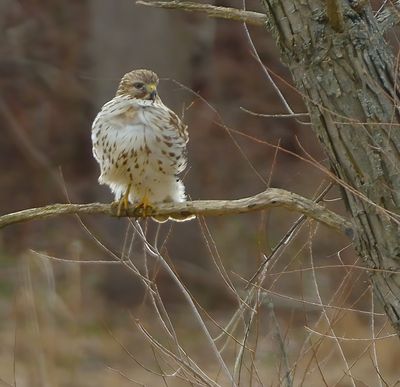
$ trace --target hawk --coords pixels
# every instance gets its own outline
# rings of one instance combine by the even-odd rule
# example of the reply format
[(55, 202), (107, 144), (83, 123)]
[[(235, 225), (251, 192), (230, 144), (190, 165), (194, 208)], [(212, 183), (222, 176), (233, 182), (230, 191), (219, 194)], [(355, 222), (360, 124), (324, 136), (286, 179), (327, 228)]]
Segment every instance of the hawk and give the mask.
[[(108, 185), (118, 201), (118, 215), (128, 208), (129, 202), (138, 207), (142, 207), (143, 211), (157, 203), (168, 202), (182, 202), (186, 199), (184, 185), (178, 176), (186, 167), (186, 145), (188, 141), (187, 126), (183, 124), (176, 114), (163, 104), (157, 92), (158, 77), (153, 71), (141, 69), (129, 72), (122, 77), (115, 97), (104, 105), (93, 122), (91, 135), (93, 147), (93, 154), (100, 166), (100, 172), (99, 183)], [(193, 217), (172, 218), (178, 221), (189, 220)], [(158, 217), (154, 220), (162, 222), (168, 218)]]

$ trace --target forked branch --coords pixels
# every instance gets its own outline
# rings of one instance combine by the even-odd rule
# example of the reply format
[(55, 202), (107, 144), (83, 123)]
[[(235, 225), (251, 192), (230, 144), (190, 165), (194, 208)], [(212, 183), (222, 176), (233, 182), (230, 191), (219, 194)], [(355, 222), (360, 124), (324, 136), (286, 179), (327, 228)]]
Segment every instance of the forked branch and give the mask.
[(261, 13), (250, 11), (246, 11), (234, 8), (226, 7), (214, 6), (210, 4), (200, 4), (195, 2), (183, 1), (179, 1), (141, 0), (137, 0), (136, 4), (161, 8), (174, 9), (178, 9), (190, 12), (200, 12), (205, 14), (209, 17), (227, 19), (245, 22), (249, 24), (257, 25), (261, 26), (266, 24), (267, 16)]
[[(271, 188), (254, 196), (235, 200), (207, 200), (189, 201), (181, 203), (163, 203), (154, 208), (147, 209), (145, 216), (187, 216), (192, 214), (206, 216), (223, 216), (253, 212), (275, 207), (281, 207), (291, 211), (299, 212), (338, 231), (343, 232), (352, 238), (353, 234), (351, 223), (339, 215), (308, 199), (294, 193), (280, 189)], [(55, 204), (37, 208), (28, 209), (13, 213), (0, 216), (0, 228), (18, 223), (69, 214), (100, 214), (117, 217), (117, 204), (90, 203), (88, 204)], [(139, 218), (145, 217), (141, 210), (131, 206), (124, 216)]]

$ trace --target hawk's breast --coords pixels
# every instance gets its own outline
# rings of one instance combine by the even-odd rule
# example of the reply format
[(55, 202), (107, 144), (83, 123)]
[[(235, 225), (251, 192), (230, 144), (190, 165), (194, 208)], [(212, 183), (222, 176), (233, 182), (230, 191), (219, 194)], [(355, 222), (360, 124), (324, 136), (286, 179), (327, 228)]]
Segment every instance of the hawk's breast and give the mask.
[(121, 182), (130, 181), (139, 181), (145, 179), (155, 179), (160, 175), (176, 175), (184, 169), (186, 164), (185, 150), (187, 140), (181, 134), (181, 125), (185, 128), (177, 116), (162, 104), (157, 104), (150, 101), (138, 101), (133, 100), (125, 108), (118, 110), (109, 103), (108, 109), (99, 113), (93, 125), (93, 150), (96, 158), (100, 164), (102, 172), (101, 178), (104, 182), (111, 181)]

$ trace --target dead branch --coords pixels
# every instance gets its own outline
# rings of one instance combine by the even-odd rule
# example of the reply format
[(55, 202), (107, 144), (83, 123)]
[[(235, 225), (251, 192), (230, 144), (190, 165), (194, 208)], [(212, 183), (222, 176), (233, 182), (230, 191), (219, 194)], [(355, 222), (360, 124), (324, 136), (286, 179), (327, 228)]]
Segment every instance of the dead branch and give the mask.
[(175, 9), (180, 9), (189, 12), (198, 12), (205, 13), (208, 17), (227, 19), (245, 22), (249, 24), (257, 25), (261, 26), (266, 24), (267, 16), (261, 13), (250, 11), (246, 11), (234, 8), (226, 7), (214, 6), (210, 4), (201, 4), (193, 2), (183, 1), (175, 1), (177, 0), (170, 1), (148, 0), (137, 0), (136, 4), (160, 8)]
[[(235, 200), (207, 200), (189, 201), (181, 203), (163, 203), (154, 208), (147, 208), (144, 215), (141, 208), (130, 207), (124, 216), (139, 218), (151, 216), (187, 216), (192, 214), (206, 216), (223, 216), (253, 212), (275, 207), (281, 207), (291, 211), (297, 211), (309, 217), (349, 236), (353, 237), (353, 231), (351, 223), (339, 215), (308, 199), (294, 193), (280, 189), (271, 188), (254, 196)], [(55, 204), (37, 208), (28, 209), (0, 216), (0, 228), (18, 223), (69, 214), (102, 214), (108, 216), (117, 217), (117, 203), (106, 204), (102, 203), (91, 203), (87, 204)]]

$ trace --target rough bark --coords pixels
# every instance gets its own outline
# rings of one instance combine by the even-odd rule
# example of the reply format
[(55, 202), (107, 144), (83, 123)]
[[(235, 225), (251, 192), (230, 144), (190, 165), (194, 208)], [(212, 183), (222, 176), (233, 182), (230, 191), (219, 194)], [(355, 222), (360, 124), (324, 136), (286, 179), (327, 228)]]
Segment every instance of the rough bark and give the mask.
[[(369, 268), (400, 271), (400, 218), (399, 214), (400, 196), (400, 139), (398, 103), (398, 83), (395, 61), (369, 6), (352, 8), (356, 2), (345, 0), (335, 1), (340, 6), (326, 7), (326, 2), (321, 0), (262, 0), (268, 17), (268, 28), (274, 35), (281, 50), (282, 58), (291, 71), (293, 78), (307, 105), (314, 130), (324, 146), (333, 170), (343, 182), (343, 192), (357, 232), (355, 242), (358, 253)], [(376, 295), (383, 306), (396, 332), (400, 335), (400, 275), (381, 271), (371, 271), (370, 276)]]

